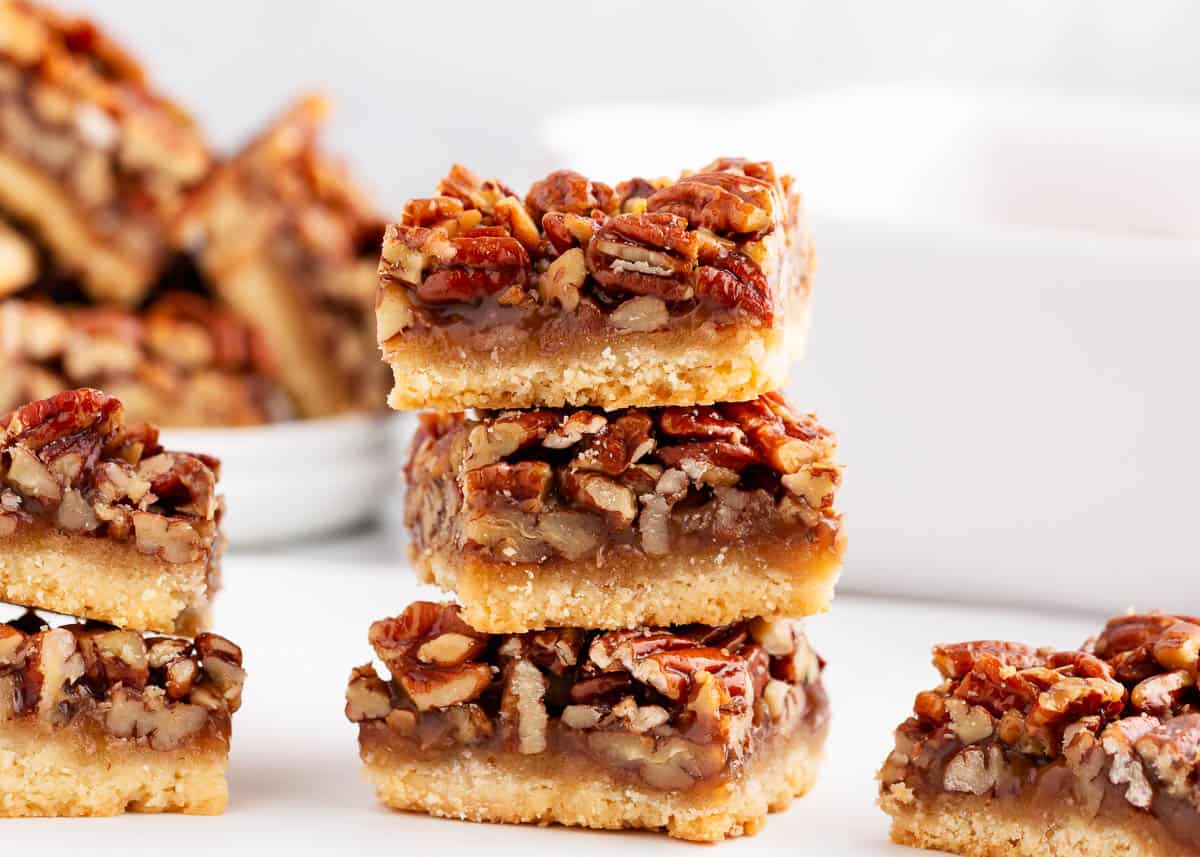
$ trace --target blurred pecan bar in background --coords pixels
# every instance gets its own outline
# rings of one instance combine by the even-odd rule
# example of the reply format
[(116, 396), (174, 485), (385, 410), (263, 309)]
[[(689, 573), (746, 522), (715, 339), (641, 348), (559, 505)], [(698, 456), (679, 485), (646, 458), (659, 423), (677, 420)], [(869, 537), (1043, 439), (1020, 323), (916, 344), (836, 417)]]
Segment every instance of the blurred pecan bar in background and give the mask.
[(610, 409), (651, 404), (684, 405), (750, 398), (782, 385), (787, 361), (801, 351), (805, 337), (812, 256), (791, 178), (777, 176), (771, 163), (724, 158), (676, 181), (634, 179), (612, 187), (563, 170), (533, 184), (523, 201), (497, 180), (483, 181), (459, 165), (438, 186), (438, 196), (408, 202), (401, 223), (387, 227), (379, 270), (378, 337), (396, 381), (389, 403), (396, 409), (462, 410), (577, 405)]
[(352, 410), (379, 408), (387, 390), (387, 369), (380, 365), (374, 331), (374, 303), (383, 223), (338, 163), (319, 151), (316, 139), (327, 111), (323, 100), (312, 96), (299, 102), (256, 140), (216, 170), (213, 176), (191, 201), (180, 225), (180, 241), (192, 251), (213, 292), (247, 322), (257, 326), (276, 360), (281, 381), (305, 417), (320, 417)]
[(11, 299), (0, 305), (0, 358), (5, 366), (0, 376), (0, 414), (26, 402), (49, 397), (55, 393), (84, 386), (100, 388), (121, 399), (127, 418), (167, 426), (237, 426), (261, 424), (294, 416), (294, 406), (277, 382), (274, 364), (254, 329), (195, 293), (169, 292), (138, 314), (108, 307), (60, 307), (41, 302)]
[(346, 715), (359, 725), (360, 753), (381, 800), (392, 807), (475, 821), (563, 824), (590, 827), (664, 829), (674, 837), (708, 842), (759, 831), (768, 811), (779, 811), (813, 784), (827, 729), (828, 708), (821, 680), (822, 662), (811, 650), (797, 620), (757, 620), (726, 626), (600, 632), (566, 628), (509, 636), (483, 635), (464, 623), (455, 605), (416, 602), (399, 617), (374, 623), (369, 640), (392, 676), (384, 681), (370, 664), (353, 670), (347, 692)]
[(29, 286), (37, 279), (39, 271), (37, 252), (31, 243), (15, 229), (6, 223), (0, 222), (0, 298), (4, 298)]
[(157, 440), (157, 428), (143, 424), (125, 425), (119, 400), (93, 389), (78, 389), (25, 405), (3, 421), (0, 437), (0, 600), (139, 630), (190, 634), (204, 623), (207, 606), (217, 587), (221, 538), (219, 523), (221, 504), (216, 492), (218, 462), (210, 457), (163, 450)]
[(191, 119), (179, 108), (154, 93), (135, 61), (90, 23), (19, 0), (0, 2), (0, 209), (6, 217), (27, 226), (66, 271), (78, 277), (84, 289), (94, 300), (132, 305), (142, 299), (166, 262), (169, 223), (179, 212), (185, 195), (209, 171), (209, 151)]
[(240, 648), (221, 637), (203, 633), (194, 640), (151, 636), (91, 623), (49, 628), (32, 612), (0, 626), (0, 817), (41, 816), (109, 816), (127, 812), (179, 812), (210, 815), (222, 813), (227, 801), (226, 773), (231, 731), (231, 715), (239, 708), (245, 676)]
[(606, 628), (698, 622), (721, 624), (756, 615), (806, 615), (827, 609), (845, 548), (840, 516), (832, 507), (841, 472), (834, 460), (835, 437), (811, 416), (797, 413), (774, 392), (748, 402), (611, 412), (545, 409), (487, 413), (477, 417), (422, 414), (407, 470), (406, 519), (418, 574), (459, 596), (469, 623), (489, 632), (517, 632), (561, 625)]
[(1080, 651), (1037, 649), (1017, 643), (985, 641), (935, 646), (932, 659), (944, 680), (936, 689), (917, 694), (913, 715), (897, 728), (895, 748), (879, 773), (882, 808), (893, 817), (892, 838), (899, 843), (969, 855), (1012, 855), (1080, 857), (1200, 854), (1200, 691), (1197, 687), (1200, 619), (1154, 613), (1116, 617)]

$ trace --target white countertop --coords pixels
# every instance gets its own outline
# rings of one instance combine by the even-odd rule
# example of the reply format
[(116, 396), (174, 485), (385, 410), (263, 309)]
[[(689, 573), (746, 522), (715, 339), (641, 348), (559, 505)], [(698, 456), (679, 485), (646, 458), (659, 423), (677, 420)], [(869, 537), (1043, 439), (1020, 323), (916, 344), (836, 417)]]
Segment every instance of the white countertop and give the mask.
[[(417, 585), (381, 537), (362, 536), (293, 552), (228, 557), (215, 629), (243, 646), (249, 675), (244, 707), (235, 718), (229, 811), (219, 818), (131, 815), (115, 819), (5, 821), (2, 840), (8, 851), (47, 854), (107, 853), (188, 855), (287, 847), (290, 854), (343, 853), (438, 853), (439, 849), (467, 846), (482, 854), (563, 854), (611, 856), (615, 851), (696, 853), (690, 846), (659, 836), (460, 823), (382, 809), (360, 777), (354, 727), (343, 718), (343, 692), (350, 668), (371, 658), (365, 635), (371, 620), (397, 613), (414, 597), (439, 597)], [(1087, 616), (1053, 617), (1031, 612), (842, 596), (831, 613), (810, 621), (810, 637), (830, 664), (825, 675), (833, 707), (832, 732), (820, 781), (810, 795), (770, 819), (762, 834), (721, 845), (721, 853), (786, 853), (793, 856), (840, 854), (874, 855), (911, 853), (887, 843), (887, 818), (874, 807), (874, 772), (890, 746), (890, 732), (907, 711), (915, 692), (935, 683), (927, 652), (935, 641), (998, 637), (1076, 647), (1099, 625)]]

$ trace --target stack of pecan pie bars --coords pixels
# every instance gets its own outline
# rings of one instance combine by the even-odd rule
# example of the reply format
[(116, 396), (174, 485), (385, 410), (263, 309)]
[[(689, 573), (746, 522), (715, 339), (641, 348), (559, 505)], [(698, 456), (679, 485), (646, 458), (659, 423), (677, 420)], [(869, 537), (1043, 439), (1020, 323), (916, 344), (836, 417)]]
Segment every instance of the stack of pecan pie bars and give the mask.
[[(22, 406), (0, 422), (0, 601), (29, 609), (0, 624), (0, 816), (92, 816), (134, 811), (215, 814), (224, 810), (231, 717), (240, 705), (244, 676), (241, 649), (222, 637), (202, 632), (219, 579), (221, 501), (216, 492), (219, 464), (211, 457), (163, 450), (154, 426), (125, 423), (119, 400), (86, 387)], [(78, 623), (53, 626), (33, 609), (77, 617)]]
[(89, 385), (120, 396), (131, 417), (170, 426), (250, 425), (292, 418), (323, 417), (379, 407), (387, 381), (374, 344), (372, 304), (379, 239), (384, 225), (340, 167), (316, 146), (326, 107), (318, 97), (302, 99), (235, 155), (223, 160), (213, 155), (199, 128), (184, 110), (158, 93), (129, 54), (90, 22), (23, 0), (0, 0), (0, 412), (69, 389)]
[(390, 676), (369, 665), (354, 669), (347, 694), (347, 716), (359, 725), (361, 757), (381, 799), (390, 806), (462, 819), (665, 830), (677, 838), (710, 841), (751, 833), (813, 784), (829, 717), (818, 658), (806, 641), (799, 618), (828, 609), (845, 542), (833, 499), (840, 480), (833, 434), (775, 392), (805, 339), (812, 256), (793, 182), (767, 163), (724, 158), (680, 179), (634, 179), (612, 187), (563, 170), (535, 183), (523, 199), (501, 183), (455, 166), (432, 198), (412, 199), (384, 237), (377, 308), (379, 342), (396, 379), (389, 403), (397, 409), (424, 409), (407, 467), (406, 520), (418, 575), (457, 596), (457, 603), (419, 602), (371, 627), (369, 640)]

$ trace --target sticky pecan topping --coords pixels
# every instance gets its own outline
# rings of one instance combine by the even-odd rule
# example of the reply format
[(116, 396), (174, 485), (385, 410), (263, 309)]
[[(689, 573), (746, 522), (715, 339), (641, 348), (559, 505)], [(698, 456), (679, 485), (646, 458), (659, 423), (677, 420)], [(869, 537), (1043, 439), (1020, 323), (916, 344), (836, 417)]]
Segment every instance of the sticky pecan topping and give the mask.
[[(945, 681), (938, 688), (917, 694), (913, 716), (896, 731), (896, 747), (880, 774), (885, 789), (901, 781), (912, 789), (1012, 794), (1025, 782), (1045, 782), (1045, 788), (1065, 789), (1070, 800), (1096, 811), (1109, 790), (1138, 808), (1158, 814), (1170, 830), (1178, 831), (1182, 812), (1200, 813), (1200, 689), (1197, 685), (1200, 624), (1192, 617), (1153, 613), (1115, 617), (1080, 651), (1055, 651), (994, 640), (936, 646), (933, 661)], [(1177, 810), (1155, 799), (1155, 795), (1181, 802)], [(1065, 780), (1053, 772), (1061, 768), (1069, 775)]]
[(0, 720), (27, 718), (57, 728), (99, 729), (115, 737), (143, 743), (156, 750), (170, 750), (204, 734), (228, 741), (231, 715), (239, 709), (245, 677), (241, 649), (224, 638), (204, 633), (193, 642), (182, 638), (150, 637), (95, 622), (51, 628), (30, 611), (15, 620), (0, 624)]
[(763, 741), (779, 731), (790, 731), (804, 718), (824, 718), (820, 659), (812, 652), (797, 620), (764, 620), (721, 627), (696, 626), (608, 631), (552, 629), (517, 635), (479, 635), (462, 622), (457, 605), (416, 602), (399, 617), (374, 623), (369, 639), (392, 676), (384, 681), (371, 665), (354, 669), (347, 692), (347, 717), (389, 740), (412, 741), (425, 748), (494, 742), (497, 747), (529, 756), (554, 749), (582, 752), (654, 786), (680, 789), (733, 769)]
[(162, 450), (153, 426), (124, 424), (121, 402), (105, 393), (85, 388), (60, 393), (48, 399), (27, 404), (3, 419), (4, 430), (0, 438), (0, 536), (10, 536), (28, 526), (49, 527), (77, 534), (133, 541), (140, 551), (156, 555), (170, 563), (189, 563), (209, 558), (216, 538), (220, 503), (215, 491), (220, 464), (211, 457)]
[(506, 562), (542, 562), (559, 558), (573, 559), (624, 550), (662, 557), (677, 548), (713, 549), (773, 533), (804, 539), (837, 529), (833, 501), (840, 479), (833, 435), (811, 416), (795, 412), (773, 393), (754, 401), (687, 408), (639, 409), (611, 412), (548, 409), (495, 413), (461, 419), (426, 418), (416, 436), (408, 467), (407, 520), (419, 548), (467, 550)]
[[(776, 177), (770, 164), (723, 158), (704, 172), (675, 181), (636, 179), (611, 187), (569, 170), (560, 170), (533, 184), (522, 201), (498, 180), (484, 180), (459, 165), (439, 184), (439, 197), (410, 200), (399, 224), (387, 228), (379, 269), (382, 290), (378, 305), (401, 300), (406, 311), (390, 314), (379, 330), (381, 344), (410, 327), (460, 323), (464, 304), (478, 323), (514, 324), (511, 308), (523, 308), (526, 329), (540, 319), (539, 308), (582, 319), (598, 313), (603, 323), (620, 332), (649, 332), (670, 326), (673, 319), (705, 314), (721, 324), (746, 319), (755, 324), (771, 324), (789, 286), (781, 281), (780, 252), (785, 244), (803, 254), (803, 242), (769, 240), (774, 234), (790, 236), (798, 226), (794, 206), (784, 205), (790, 183)], [(473, 236), (495, 239), (469, 246), (460, 242)]]

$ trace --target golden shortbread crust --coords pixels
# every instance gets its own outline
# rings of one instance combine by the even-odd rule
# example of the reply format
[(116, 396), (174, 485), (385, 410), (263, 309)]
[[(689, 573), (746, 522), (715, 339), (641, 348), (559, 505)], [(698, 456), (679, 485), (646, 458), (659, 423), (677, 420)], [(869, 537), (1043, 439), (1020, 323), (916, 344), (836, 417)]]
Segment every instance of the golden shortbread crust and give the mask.
[(1122, 802), (1106, 801), (1098, 815), (1090, 818), (1063, 801), (1044, 808), (1043, 815), (1019, 805), (1006, 809), (990, 796), (942, 793), (931, 800), (914, 796), (903, 784), (894, 785), (880, 797), (880, 807), (892, 817), (891, 839), (899, 844), (975, 857), (1182, 857), (1194, 853), (1173, 840), (1157, 819)]
[(771, 744), (758, 751), (734, 781), (694, 793), (660, 791), (614, 776), (588, 757), (551, 753), (524, 756), (516, 753), (466, 749), (448, 753), (433, 761), (406, 758), (391, 748), (362, 747), (366, 780), (374, 785), (381, 801), (395, 809), (419, 811), (443, 817), (480, 822), (558, 824), (604, 829), (662, 829), (675, 838), (710, 842), (759, 832), (768, 813), (785, 809), (794, 797), (803, 796), (815, 782), (826, 732), (824, 723), (815, 732), (802, 724), (785, 745)]
[(802, 356), (807, 332), (807, 307), (794, 307), (785, 326), (764, 329), (733, 326), (719, 331), (703, 331), (681, 338), (672, 332), (615, 334), (610, 337), (583, 341), (553, 354), (500, 354), (473, 356), (463, 351), (453, 358), (437, 359), (416, 339), (397, 336), (384, 345), (384, 359), (393, 369), (395, 384), (387, 403), (394, 409), (431, 409), (458, 412), (473, 408), (490, 409), (579, 406), (589, 405), (610, 410), (629, 407), (708, 404), (719, 401), (745, 401), (784, 385), (788, 363)]
[(50, 729), (7, 721), (0, 724), (0, 817), (78, 817), (111, 816), (127, 812), (178, 812), (197, 815), (217, 815), (224, 811), (229, 796), (226, 779), (227, 749), (223, 742), (209, 740), (166, 751), (153, 750), (134, 741), (101, 735), (86, 735), (74, 728)]
[(125, 629), (191, 636), (206, 626), (209, 601), (215, 580), (205, 559), (183, 564), (172, 564), (138, 551), (133, 543), (64, 533), (46, 529), (26, 528), (0, 539), (0, 601), (108, 623)]
[(611, 560), (601, 565), (560, 563), (546, 565), (498, 563), (452, 551), (438, 551), (413, 557), (419, 578), (455, 594), (462, 605), (464, 620), (477, 630), (489, 633), (518, 633), (550, 627), (616, 628), (697, 623), (718, 626), (754, 616), (805, 616), (828, 610), (842, 565), (845, 543), (844, 531), (839, 527), (831, 539), (797, 545), (757, 539), (736, 547), (716, 548), (702, 553)]

